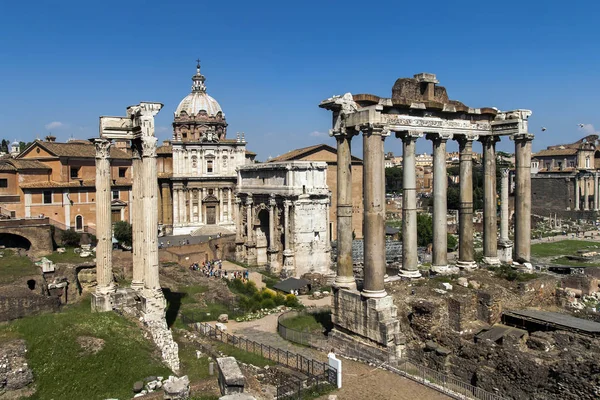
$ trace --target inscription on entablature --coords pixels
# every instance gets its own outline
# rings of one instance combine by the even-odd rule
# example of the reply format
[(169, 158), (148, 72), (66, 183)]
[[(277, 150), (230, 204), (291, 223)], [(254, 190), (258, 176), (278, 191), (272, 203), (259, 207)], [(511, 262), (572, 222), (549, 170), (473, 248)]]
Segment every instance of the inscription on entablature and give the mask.
[(402, 115), (385, 115), (384, 113), (383, 118), (385, 122), (391, 125), (401, 125), (411, 127), (447, 129), (458, 129), (473, 130), (488, 131), (492, 129), (490, 123), (478, 121), (476, 122), (472, 122), (468, 120), (448, 120), (429, 118), (417, 117), (413, 117)]

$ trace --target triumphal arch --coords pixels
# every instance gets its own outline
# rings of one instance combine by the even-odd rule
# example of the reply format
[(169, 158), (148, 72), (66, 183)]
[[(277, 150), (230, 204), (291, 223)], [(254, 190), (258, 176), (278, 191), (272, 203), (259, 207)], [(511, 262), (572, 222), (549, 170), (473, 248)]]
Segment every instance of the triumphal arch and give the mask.
[[(433, 149), (434, 188), (432, 270), (442, 274), (448, 270), (446, 213), (447, 182), (446, 165), (446, 145), (449, 139), (458, 141), (460, 152), (459, 258), (456, 267), (474, 269), (473, 226), (472, 148), (474, 140), (482, 142), (485, 181), (484, 188), (484, 263), (493, 264), (514, 260), (522, 264), (530, 261), (530, 233), (531, 193), (530, 170), (532, 136), (528, 131), (528, 121), (531, 111), (520, 109), (503, 112), (494, 107), (472, 108), (458, 101), (449, 99), (446, 89), (440, 85), (434, 74), (422, 73), (410, 78), (400, 78), (394, 83), (391, 99), (369, 94), (334, 96), (321, 102), (319, 106), (333, 112), (333, 127), (329, 133), (337, 139), (337, 219), (338, 259), (333, 317), (335, 328), (332, 335), (341, 351), (351, 355), (355, 338), (362, 339), (365, 345), (371, 345), (373, 354), (379, 350), (398, 355), (403, 344), (393, 302), (383, 286), (386, 271), (384, 226), (385, 208), (384, 142), (392, 134), (403, 142), (403, 172), (402, 267), (398, 275), (411, 279), (420, 277), (417, 252), (417, 222), (415, 163), (416, 141), (422, 138), (431, 141)], [(361, 132), (363, 137), (364, 183), (364, 283), (358, 288), (353, 275), (352, 260), (351, 140)], [(515, 206), (514, 251), (511, 258), (512, 243), (508, 238), (508, 211), (503, 197), (501, 236), (497, 236), (496, 203), (496, 144), (502, 137), (509, 137), (515, 143)]]

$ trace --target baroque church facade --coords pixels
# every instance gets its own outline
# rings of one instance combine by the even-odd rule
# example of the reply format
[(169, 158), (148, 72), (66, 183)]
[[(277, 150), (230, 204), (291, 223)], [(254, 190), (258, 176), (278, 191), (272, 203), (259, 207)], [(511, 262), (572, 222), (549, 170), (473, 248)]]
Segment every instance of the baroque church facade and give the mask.
[(172, 201), (172, 231), (173, 235), (231, 233), (235, 233), (235, 210), (234, 206), (238, 167), (252, 162), (254, 153), (247, 151), (244, 135), (237, 134), (235, 139), (227, 139), (227, 124), (225, 114), (217, 101), (207, 94), (204, 76), (200, 73), (200, 65), (198, 62), (196, 74), (192, 78), (192, 91), (179, 104), (174, 114), (172, 146), (172, 174), (171, 179)]

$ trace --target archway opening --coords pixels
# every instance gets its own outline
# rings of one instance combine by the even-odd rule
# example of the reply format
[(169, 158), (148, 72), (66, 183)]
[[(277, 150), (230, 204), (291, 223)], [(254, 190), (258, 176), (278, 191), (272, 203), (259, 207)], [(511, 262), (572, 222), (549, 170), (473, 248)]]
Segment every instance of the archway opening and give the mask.
[(83, 229), (83, 218), (81, 215), (77, 215), (76, 218), (75, 222), (76, 228), (74, 228), (78, 231), (84, 230)]
[(19, 248), (27, 250), (31, 249), (31, 242), (26, 238), (22, 236), (16, 234), (6, 233), (0, 233), (0, 246), (4, 246), (7, 248)]
[(30, 290), (35, 290), (36, 286), (36, 281), (34, 279), (30, 279), (27, 281), (27, 285)]

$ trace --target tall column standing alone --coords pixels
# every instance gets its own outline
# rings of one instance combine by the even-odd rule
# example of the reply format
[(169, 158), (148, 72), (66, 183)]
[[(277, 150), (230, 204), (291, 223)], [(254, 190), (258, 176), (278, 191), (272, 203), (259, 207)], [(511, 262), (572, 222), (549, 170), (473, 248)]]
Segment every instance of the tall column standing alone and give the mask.
[(144, 288), (144, 269), (145, 263), (143, 249), (143, 243), (144, 239), (143, 232), (143, 226), (145, 222), (143, 198), (143, 171), (141, 153), (141, 149), (134, 144), (138, 141), (133, 140), (132, 143), (132, 174), (133, 178), (132, 187), (132, 191), (133, 203), (130, 209), (133, 218), (132, 225), (133, 268), (133, 274), (131, 287), (136, 290), (140, 290)]
[(353, 273), (352, 244), (352, 175), (351, 152), (351, 141), (352, 135), (344, 134), (336, 135), (337, 145), (337, 237), (337, 274), (335, 280), (334, 285), (340, 288), (352, 289), (356, 289), (356, 284)]
[(451, 135), (433, 134), (428, 134), (426, 138), (433, 142), (433, 236), (432, 259), (432, 271), (439, 273), (443, 273), (448, 271), (447, 249), (447, 181), (446, 158), (446, 148), (447, 140), (451, 138)]
[(499, 264), (497, 244), (497, 219), (496, 170), (496, 156), (495, 145), (499, 138), (495, 136), (485, 136), (480, 139), (482, 143), (483, 147), (484, 181), (484, 214), (483, 212), (484, 226), (483, 237), (484, 241), (483, 245), (484, 257), (483, 261), (487, 264), (491, 265), (495, 265)]
[(399, 273), (400, 276), (411, 278), (417, 278), (421, 277), (418, 267), (417, 240), (417, 210), (416, 187), (416, 160), (415, 156), (416, 148), (416, 140), (423, 135), (419, 132), (408, 131), (395, 134), (402, 139), (403, 145), (403, 197), (402, 240), (402, 267)]
[(530, 173), (531, 163), (531, 148), (534, 135), (528, 134), (520, 134), (513, 137), (515, 144), (515, 168), (516, 172), (515, 195), (515, 255), (514, 259), (521, 263), (530, 262), (531, 230), (531, 177)]
[(513, 244), (509, 238), (509, 207), (508, 203), (509, 195), (509, 169), (502, 169), (501, 174), (501, 212), (500, 233), (500, 237), (498, 242), (499, 252), (498, 250), (499, 260), (503, 263), (512, 263), (512, 256)]
[(589, 181), (588, 176), (584, 176), (583, 178), (584, 188), (584, 205), (583, 209), (586, 211), (589, 210)]
[(111, 212), (111, 192), (110, 141), (105, 139), (95, 139), (94, 143), (96, 148), (96, 213), (97, 257), (96, 261), (97, 285), (93, 300), (92, 307), (93, 311), (109, 311), (113, 308), (110, 298), (110, 293), (114, 291), (114, 287), (112, 275), (112, 235)]
[(576, 175), (574, 179), (575, 193), (575, 203), (574, 208), (576, 211), (580, 210), (580, 194), (579, 181), (579, 177), (577, 176)]
[(387, 296), (384, 286), (384, 278), (386, 269), (385, 258), (385, 186), (384, 163), (384, 141), (386, 134), (381, 126), (371, 124), (362, 128), (363, 134), (363, 149), (364, 157), (363, 181), (370, 184), (370, 190), (364, 190), (364, 286), (361, 294), (365, 297), (378, 298)]
[[(141, 140), (142, 150), (143, 174), (143, 186), (144, 196), (143, 201), (145, 213), (144, 218), (145, 223), (144, 228), (144, 254), (146, 254), (144, 279), (145, 283), (145, 288), (151, 291), (155, 291), (160, 292), (158, 257), (158, 246), (157, 242), (158, 228), (157, 213), (149, 210), (156, 210), (158, 206), (157, 195), (158, 191), (156, 149), (157, 138), (153, 136), (142, 136)], [(159, 297), (163, 299), (161, 292)]]
[(459, 161), (460, 165), (459, 170), (459, 191), (460, 202), (459, 217), (459, 260), (457, 266), (465, 268), (472, 268), (476, 266), (474, 260), (473, 237), (473, 190), (472, 167), (472, 144), (477, 138), (473, 136), (462, 135), (457, 138), (459, 145)]

